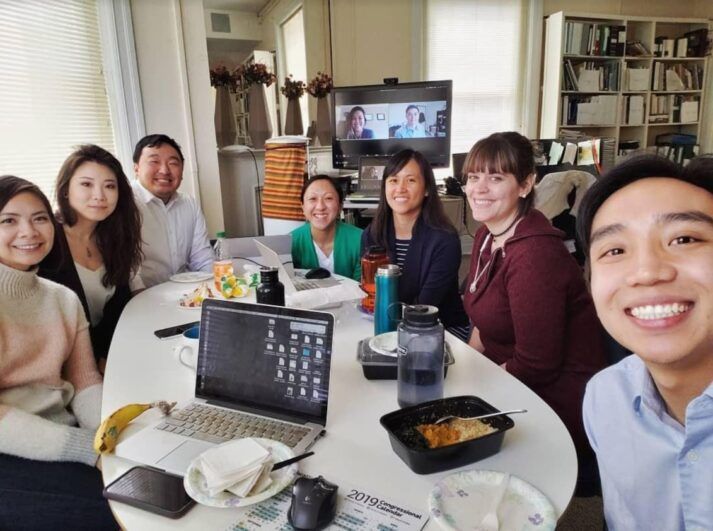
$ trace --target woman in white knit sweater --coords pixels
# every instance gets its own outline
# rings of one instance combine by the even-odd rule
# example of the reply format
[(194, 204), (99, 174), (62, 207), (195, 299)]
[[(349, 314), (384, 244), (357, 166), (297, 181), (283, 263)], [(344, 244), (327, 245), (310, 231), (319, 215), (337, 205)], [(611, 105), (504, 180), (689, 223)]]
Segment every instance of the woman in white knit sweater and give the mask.
[(55, 223), (48, 200), (34, 184), (16, 177), (3, 175), (0, 179), (0, 472), (0, 529), (66, 528), (71, 529), (109, 529), (117, 528), (108, 506), (101, 494), (101, 476), (95, 467), (97, 457), (92, 448), (93, 435), (99, 423), (102, 385), (93, 355), (84, 311), (76, 294), (67, 288), (38, 277), (36, 266), (52, 248)]

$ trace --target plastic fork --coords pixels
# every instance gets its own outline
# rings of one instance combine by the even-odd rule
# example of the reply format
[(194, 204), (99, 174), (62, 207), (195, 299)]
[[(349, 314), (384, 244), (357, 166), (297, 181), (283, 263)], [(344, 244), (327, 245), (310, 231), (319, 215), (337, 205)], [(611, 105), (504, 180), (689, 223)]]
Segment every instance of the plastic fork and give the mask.
[(476, 531), (498, 531), (500, 523), (498, 519), (497, 512), (509, 484), (510, 479), (510, 475), (507, 473), (498, 486), (494, 496), (492, 505), (489, 511), (485, 515), (479, 524), (475, 528)]
[(525, 413), (528, 411), (525, 409), (518, 409), (514, 410), (504, 411), (492, 413), (471, 417), (463, 417), (451, 415), (445, 416), (440, 418), (436, 420), (434, 424), (439, 424), (447, 420), (453, 419), (468, 420), (472, 420), (481, 419), (503, 415), (515, 414), (520, 413)]

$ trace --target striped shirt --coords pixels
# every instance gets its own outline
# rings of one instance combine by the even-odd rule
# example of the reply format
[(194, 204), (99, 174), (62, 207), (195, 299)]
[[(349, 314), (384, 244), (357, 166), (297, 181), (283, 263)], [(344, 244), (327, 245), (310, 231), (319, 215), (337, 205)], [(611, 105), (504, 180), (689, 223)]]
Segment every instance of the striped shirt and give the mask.
[(395, 239), (395, 248), (396, 262), (399, 267), (403, 268), (404, 266), (406, 255), (408, 251), (410, 244), (411, 240)]

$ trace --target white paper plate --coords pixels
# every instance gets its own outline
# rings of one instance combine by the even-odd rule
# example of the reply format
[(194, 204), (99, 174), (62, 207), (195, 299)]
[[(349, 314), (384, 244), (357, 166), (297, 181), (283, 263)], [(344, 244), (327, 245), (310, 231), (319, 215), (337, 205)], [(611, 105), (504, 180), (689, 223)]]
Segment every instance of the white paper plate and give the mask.
[(398, 335), (397, 331), (391, 331), (372, 337), (369, 341), (369, 346), (373, 351), (386, 356), (397, 357)]
[[(215, 496), (209, 495), (204, 476), (196, 467), (198, 456), (190, 464), (184, 478), (184, 488), (190, 497), (200, 504), (213, 507), (223, 508), (248, 506), (265, 500), (280, 492), (294, 481), (298, 471), (298, 463), (296, 463), (271, 473), (272, 482), (268, 488), (259, 494), (248, 497), (240, 497), (227, 491), (223, 491)], [(274, 463), (295, 457), (294, 451), (281, 442), (269, 439), (259, 438), (253, 438), (272, 452), (272, 459)], [(235, 441), (227, 441), (231, 443)]]
[(181, 283), (192, 283), (204, 281), (208, 280), (213, 278), (213, 273), (201, 271), (197, 271), (193, 272), (186, 272), (174, 274), (170, 278), (171, 281)]
[[(429, 513), (442, 529), (453, 531), (474, 530), (490, 510), (498, 487), (507, 475), (501, 472), (484, 470), (468, 470), (448, 476), (436, 484), (429, 496)], [(551, 503), (538, 489), (521, 479), (511, 475), (508, 486), (497, 511), (500, 531), (555, 531), (557, 520), (555, 510)]]

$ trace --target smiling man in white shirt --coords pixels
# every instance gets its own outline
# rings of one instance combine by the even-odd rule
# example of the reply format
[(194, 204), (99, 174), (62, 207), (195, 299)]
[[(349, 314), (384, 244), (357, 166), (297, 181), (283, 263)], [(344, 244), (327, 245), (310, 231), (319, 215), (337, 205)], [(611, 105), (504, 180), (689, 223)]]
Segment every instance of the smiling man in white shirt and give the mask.
[(194, 199), (177, 191), (182, 181), (184, 159), (179, 145), (171, 138), (161, 133), (144, 137), (137, 143), (133, 157), (136, 180), (133, 184), (135, 198), (142, 215), (142, 233), (144, 260), (141, 271), (141, 276), (147, 288), (166, 281), (174, 274), (185, 271), (211, 271), (214, 255), (210, 246), (204, 217), (198, 204)]

